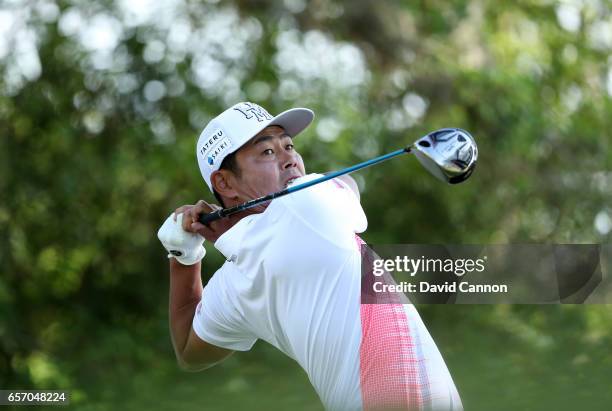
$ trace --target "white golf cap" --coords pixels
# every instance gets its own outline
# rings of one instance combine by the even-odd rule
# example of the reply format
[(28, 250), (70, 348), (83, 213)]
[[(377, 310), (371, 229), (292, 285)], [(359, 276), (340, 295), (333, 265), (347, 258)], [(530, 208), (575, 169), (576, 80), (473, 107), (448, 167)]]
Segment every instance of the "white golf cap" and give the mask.
[(306, 108), (295, 108), (285, 111), (274, 117), (269, 114), (265, 109), (256, 104), (248, 102), (241, 102), (229, 108), (209, 122), (201, 133), (197, 142), (196, 155), (201, 173), (209, 188), (213, 191), (210, 177), (213, 172), (219, 169), (222, 162), (226, 156), (236, 151), (248, 141), (266, 127), (274, 125), (282, 127), (289, 136), (294, 137), (308, 126), (314, 118), (314, 112)]

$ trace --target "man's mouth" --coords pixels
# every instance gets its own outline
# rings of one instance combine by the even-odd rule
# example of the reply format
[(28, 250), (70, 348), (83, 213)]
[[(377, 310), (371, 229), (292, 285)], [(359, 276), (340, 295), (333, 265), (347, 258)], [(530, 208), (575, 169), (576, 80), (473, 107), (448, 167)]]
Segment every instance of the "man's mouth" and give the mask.
[(293, 177), (286, 181), (284, 188), (286, 188), (291, 184), (297, 179), (300, 177), (298, 176), (294, 177)]

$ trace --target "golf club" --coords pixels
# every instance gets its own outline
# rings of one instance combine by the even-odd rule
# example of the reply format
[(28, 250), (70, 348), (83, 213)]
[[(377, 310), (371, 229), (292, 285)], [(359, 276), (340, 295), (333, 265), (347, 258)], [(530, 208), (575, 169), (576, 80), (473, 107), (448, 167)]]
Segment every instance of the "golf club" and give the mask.
[(457, 128), (445, 128), (430, 133), (419, 139), (412, 145), (341, 170), (333, 172), (311, 181), (286, 188), (280, 191), (231, 207), (218, 210), (212, 213), (200, 215), (199, 222), (205, 225), (220, 218), (227, 217), (260, 204), (332, 179), (379, 163), (400, 155), (413, 152), (421, 164), (435, 177), (450, 184), (455, 184), (465, 181), (472, 174), (477, 162), (478, 150), (474, 139), (467, 131)]

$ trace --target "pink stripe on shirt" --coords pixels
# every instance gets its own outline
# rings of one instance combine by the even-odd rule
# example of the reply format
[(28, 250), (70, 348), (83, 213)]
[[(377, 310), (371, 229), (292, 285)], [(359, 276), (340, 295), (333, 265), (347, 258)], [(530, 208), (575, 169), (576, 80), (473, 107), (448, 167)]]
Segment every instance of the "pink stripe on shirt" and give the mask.
[[(421, 410), (430, 405), (429, 390), (425, 368), (419, 355), (418, 336), (412, 334), (405, 309), (398, 296), (391, 293), (376, 295), (376, 303), (368, 304), (361, 304), (360, 313), (362, 329), (362, 338), (360, 348), (360, 378), (363, 410), (391, 410), (395, 409), (408, 410)], [(372, 252), (362, 240), (356, 236), (362, 252), (362, 266), (371, 266), (370, 262), (372, 257)], [(377, 278), (384, 282), (385, 276)], [(372, 277), (370, 272), (363, 273)]]

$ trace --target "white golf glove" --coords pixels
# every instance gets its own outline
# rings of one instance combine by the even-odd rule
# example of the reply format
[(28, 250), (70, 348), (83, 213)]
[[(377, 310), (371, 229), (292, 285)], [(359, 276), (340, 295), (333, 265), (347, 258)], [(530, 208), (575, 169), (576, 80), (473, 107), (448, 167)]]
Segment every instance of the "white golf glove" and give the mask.
[(182, 228), (182, 223), (183, 213), (178, 214), (174, 222), (174, 213), (172, 213), (163, 224), (158, 231), (157, 235), (162, 244), (169, 253), (168, 258), (174, 257), (180, 263), (184, 265), (192, 265), (202, 260), (206, 253), (206, 251), (203, 245), (205, 239), (201, 235), (188, 232)]

